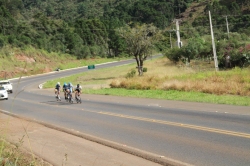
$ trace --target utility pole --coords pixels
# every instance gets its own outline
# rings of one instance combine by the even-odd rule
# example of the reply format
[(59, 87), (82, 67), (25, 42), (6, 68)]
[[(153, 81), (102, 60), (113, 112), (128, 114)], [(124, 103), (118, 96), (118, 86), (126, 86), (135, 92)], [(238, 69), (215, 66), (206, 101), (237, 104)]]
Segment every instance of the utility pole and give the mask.
[(215, 44), (214, 39), (213, 28), (211, 18), (211, 14), (209, 10), (209, 14), (210, 26), (211, 32), (212, 44), (214, 57), (215, 69), (217, 72), (219, 70), (218, 66), (218, 62), (216, 52)]
[(229, 29), (227, 16), (224, 17), (226, 17), (226, 22), (227, 28), (228, 40), (229, 38)]
[(179, 27), (179, 21), (182, 21), (179, 19), (175, 19), (176, 24), (176, 28), (177, 42), (178, 48), (182, 47), (181, 46), (180, 34)]

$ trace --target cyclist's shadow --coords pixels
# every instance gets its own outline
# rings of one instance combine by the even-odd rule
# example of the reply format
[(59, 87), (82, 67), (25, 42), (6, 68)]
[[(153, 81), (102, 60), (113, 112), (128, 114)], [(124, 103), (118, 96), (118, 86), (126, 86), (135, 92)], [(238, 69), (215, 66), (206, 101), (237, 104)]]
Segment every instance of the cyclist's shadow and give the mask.
[(56, 101), (51, 101), (39, 102), (41, 103), (51, 105), (71, 105), (75, 103), (69, 103), (69, 102), (65, 100), (66, 101), (61, 101), (63, 100), (59, 101), (55, 100)]

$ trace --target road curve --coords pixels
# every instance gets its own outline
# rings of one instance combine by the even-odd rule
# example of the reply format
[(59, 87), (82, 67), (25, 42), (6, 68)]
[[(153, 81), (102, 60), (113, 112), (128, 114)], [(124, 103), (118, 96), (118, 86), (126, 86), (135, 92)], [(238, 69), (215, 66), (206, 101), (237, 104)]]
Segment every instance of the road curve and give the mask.
[[(157, 156), (163, 156), (174, 161), (178, 161), (192, 165), (250, 165), (250, 107), (234, 106), (184, 102), (149, 99), (143, 99), (120, 97), (92, 95), (82, 95), (83, 104), (70, 104), (64, 101), (57, 102), (52, 94), (39, 91), (37, 86), (47, 80), (53, 79), (56, 77), (62, 77), (76, 73), (88, 71), (87, 67), (24, 78), (20, 80), (13, 80), (14, 86), (16, 93), (10, 96), (10, 100), (5, 102), (1, 102), (1, 109), (10, 111), (15, 114), (40, 121), (49, 124), (76, 131), (121, 144), (148, 152)], [(95, 68), (100, 69), (106, 67), (112, 67), (133, 62), (134, 60), (101, 65)]]

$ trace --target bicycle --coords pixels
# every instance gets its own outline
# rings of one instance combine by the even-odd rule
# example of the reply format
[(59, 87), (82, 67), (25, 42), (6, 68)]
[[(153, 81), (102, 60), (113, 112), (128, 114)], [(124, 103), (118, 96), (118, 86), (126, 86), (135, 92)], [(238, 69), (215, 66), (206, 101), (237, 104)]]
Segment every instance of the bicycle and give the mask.
[(80, 91), (76, 89), (75, 92), (75, 99), (77, 103), (81, 103)]
[(59, 95), (59, 90), (55, 90), (57, 91), (55, 92), (57, 101), (61, 101), (61, 99)]
[(73, 102), (72, 94), (71, 93), (67, 93), (67, 101), (72, 104)]
[(64, 92), (64, 96), (66, 101), (68, 100), (68, 93), (66, 89), (64, 89), (63, 92)]
[(80, 95), (77, 95), (76, 98), (75, 98), (77, 103), (82, 103)]

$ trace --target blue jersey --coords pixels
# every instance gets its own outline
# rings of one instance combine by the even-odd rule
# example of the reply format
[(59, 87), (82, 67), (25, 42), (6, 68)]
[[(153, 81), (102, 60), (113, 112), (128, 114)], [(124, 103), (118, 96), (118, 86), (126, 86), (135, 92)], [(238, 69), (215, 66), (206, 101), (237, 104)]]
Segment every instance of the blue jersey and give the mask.
[(67, 84), (64, 84), (63, 87), (64, 90), (68, 89), (67, 88)]
[(72, 94), (73, 90), (73, 85), (71, 84), (72, 85), (68, 84), (67, 89), (69, 89), (69, 90)]

